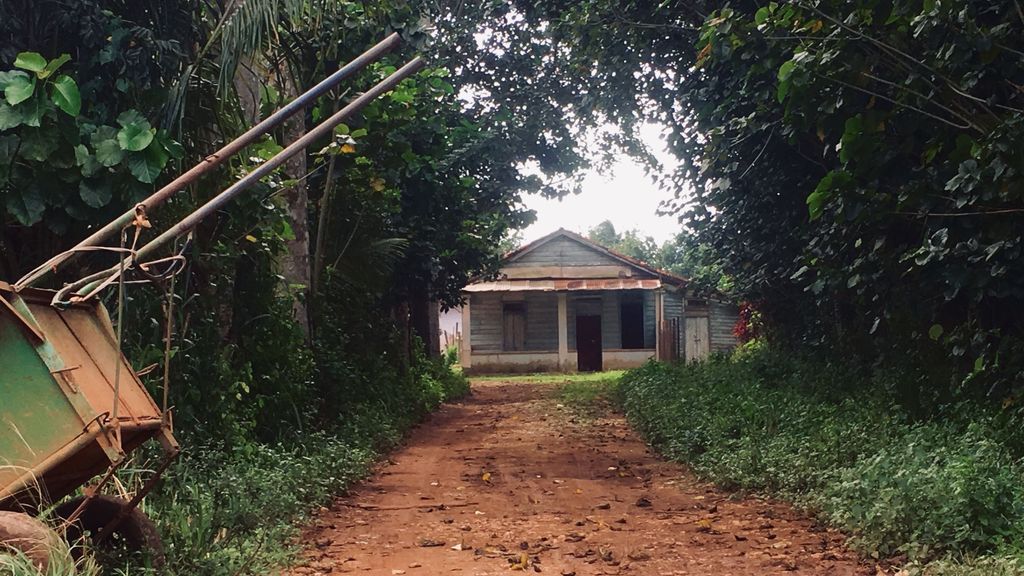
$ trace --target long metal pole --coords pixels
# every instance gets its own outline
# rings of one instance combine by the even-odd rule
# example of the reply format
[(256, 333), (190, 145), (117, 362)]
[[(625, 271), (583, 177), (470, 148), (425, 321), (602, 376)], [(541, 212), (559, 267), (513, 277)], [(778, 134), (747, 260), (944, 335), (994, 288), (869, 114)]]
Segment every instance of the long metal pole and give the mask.
[[(145, 260), (161, 247), (194, 228), (203, 219), (217, 211), (236, 196), (254, 184), (315, 141), (331, 134), (336, 126), (363, 108), (377, 97), (392, 89), (399, 83), (423, 67), (425, 62), (418, 56), (357, 98), (319, 125), (295, 141), (280, 152), (173, 226), (139, 249), (131, 259), (129, 265)], [(83, 294), (83, 298), (89, 298), (96, 289), (107, 283), (101, 280), (117, 274), (118, 266), (95, 273), (62, 289), (53, 301), (60, 304), (64, 295), (77, 291)]]
[(375, 61), (401, 42), (398, 32), (392, 34), (286, 105), (182, 174), (116, 219), (94, 233), (71, 249), (56, 256), (14, 285), (15, 292), (36, 284), (59, 266), (74, 257), (79, 249), (99, 245), (107, 238), (117, 233), (135, 219), (140, 204), (146, 213), (164, 202), (183, 188), (243, 149), (327, 92), (343, 80)]

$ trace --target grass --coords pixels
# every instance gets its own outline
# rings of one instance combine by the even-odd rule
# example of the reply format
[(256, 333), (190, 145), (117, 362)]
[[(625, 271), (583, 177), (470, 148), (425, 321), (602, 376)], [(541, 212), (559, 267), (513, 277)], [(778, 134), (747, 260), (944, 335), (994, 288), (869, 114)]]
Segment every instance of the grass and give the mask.
[(922, 564), (914, 563), (906, 567), (907, 576), (1019, 576), (1024, 573), (1024, 559), (1018, 556), (1008, 555), (995, 555), (972, 559), (942, 559)]
[(559, 402), (582, 416), (593, 416), (607, 410), (613, 403), (618, 384), (625, 372), (621, 370), (616, 371), (577, 373), (544, 373), (501, 375), (492, 375), (473, 377), (473, 381), (492, 382), (513, 382), (544, 385), (556, 385), (556, 396)]
[(593, 417), (605, 413), (615, 405), (622, 373), (605, 373), (603, 378), (588, 378), (572, 379), (562, 382), (558, 389), (558, 397), (560, 402), (578, 414), (587, 417)]
[(554, 384), (600, 382), (620, 379), (626, 371), (618, 370), (616, 371), (577, 373), (545, 373), (494, 375), (483, 375), (470, 377), (474, 381), (501, 381), (546, 384)]
[[(0, 576), (101, 576), (100, 568), (92, 557), (87, 555), (77, 560), (72, 554), (70, 545), (62, 538), (56, 538), (49, 550), (49, 563), (46, 571), (40, 571), (39, 567), (28, 557), (23, 552), (13, 549), (5, 549), (0, 545)], [(53, 529), (57, 530), (59, 526), (53, 525)]]
[(926, 418), (906, 411), (882, 386), (842, 363), (808, 360), (766, 350), (727, 360), (721, 359), (696, 365), (670, 367), (652, 364), (626, 374), (618, 388), (623, 407), (632, 425), (668, 458), (686, 463), (695, 473), (727, 489), (781, 496), (807, 509), (851, 535), (851, 544), (864, 555), (877, 558), (909, 558), (913, 572), (922, 576), (949, 576), (1022, 573), (1018, 559), (1024, 549), (1024, 461), (1012, 447), (1018, 427), (995, 407), (963, 403)]

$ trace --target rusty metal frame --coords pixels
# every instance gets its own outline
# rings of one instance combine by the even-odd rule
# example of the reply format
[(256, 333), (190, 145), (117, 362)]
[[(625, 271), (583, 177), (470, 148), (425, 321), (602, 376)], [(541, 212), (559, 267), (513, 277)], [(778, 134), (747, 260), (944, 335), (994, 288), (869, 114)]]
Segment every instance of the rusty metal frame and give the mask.
[(96, 541), (101, 542), (112, 534), (132, 510), (136, 508), (141, 502), (154, 488), (163, 475), (180, 453), (180, 446), (166, 425), (161, 425), (161, 432), (157, 438), (161, 442), (165, 456), (150, 478), (135, 494), (115, 517), (110, 520), (100, 531), (96, 536)]

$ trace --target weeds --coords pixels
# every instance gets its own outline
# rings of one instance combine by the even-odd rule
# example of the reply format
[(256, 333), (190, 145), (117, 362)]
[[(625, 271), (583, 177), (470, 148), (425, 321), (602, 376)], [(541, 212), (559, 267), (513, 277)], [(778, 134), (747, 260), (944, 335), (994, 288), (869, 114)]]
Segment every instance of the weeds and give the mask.
[(169, 573), (181, 576), (231, 576), (268, 573), (272, 568), (292, 562), (298, 549), (295, 541), (299, 528), (311, 510), (339, 495), (354, 482), (366, 475), (375, 459), (398, 443), (408, 426), (443, 401), (462, 396), (470, 391), (468, 381), (448, 364), (417, 358), (416, 390), (418, 400), (398, 409), (383, 402), (350, 406), (332, 432), (310, 432), (273, 444), (246, 444), (235, 447), (209, 446), (193, 449), (172, 469), (160, 491), (146, 499), (147, 512), (158, 522), (164, 536)]
[(592, 416), (607, 411), (613, 404), (618, 391), (620, 375), (612, 374), (601, 378), (586, 377), (569, 379), (558, 388), (558, 397), (560, 402), (576, 412), (586, 416)]
[[(936, 558), (1018, 551), (1024, 549), (1024, 464), (1003, 439), (1013, 435), (995, 409), (966, 404), (948, 407), (927, 417), (914, 416), (854, 367), (784, 356), (769, 350), (753, 350), (728, 361), (720, 359), (697, 365), (670, 367), (654, 364), (627, 373), (621, 384), (622, 405), (634, 426), (668, 457), (688, 463), (695, 472), (727, 488), (781, 495), (814, 511), (851, 535), (853, 545), (865, 554), (881, 558), (902, 554), (923, 563)], [(981, 574), (981, 564), (962, 565), (949, 562), (918, 572), (923, 575)]]
[[(53, 538), (49, 546), (49, 559), (47, 567), (43, 570), (21, 551), (11, 548), (0, 547), (0, 576), (101, 576), (101, 571), (94, 559), (87, 555), (77, 559), (71, 552), (71, 546), (62, 538)], [(51, 527), (55, 529), (59, 527), (55, 524)]]

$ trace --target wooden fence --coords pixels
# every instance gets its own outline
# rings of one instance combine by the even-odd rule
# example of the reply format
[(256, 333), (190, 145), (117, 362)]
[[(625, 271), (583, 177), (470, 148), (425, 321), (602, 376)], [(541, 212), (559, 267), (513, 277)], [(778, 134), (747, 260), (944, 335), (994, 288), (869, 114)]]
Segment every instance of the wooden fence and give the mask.
[(664, 362), (673, 362), (679, 360), (682, 356), (683, 351), (682, 328), (680, 321), (677, 317), (669, 320), (662, 320), (659, 327), (657, 354), (657, 360)]

